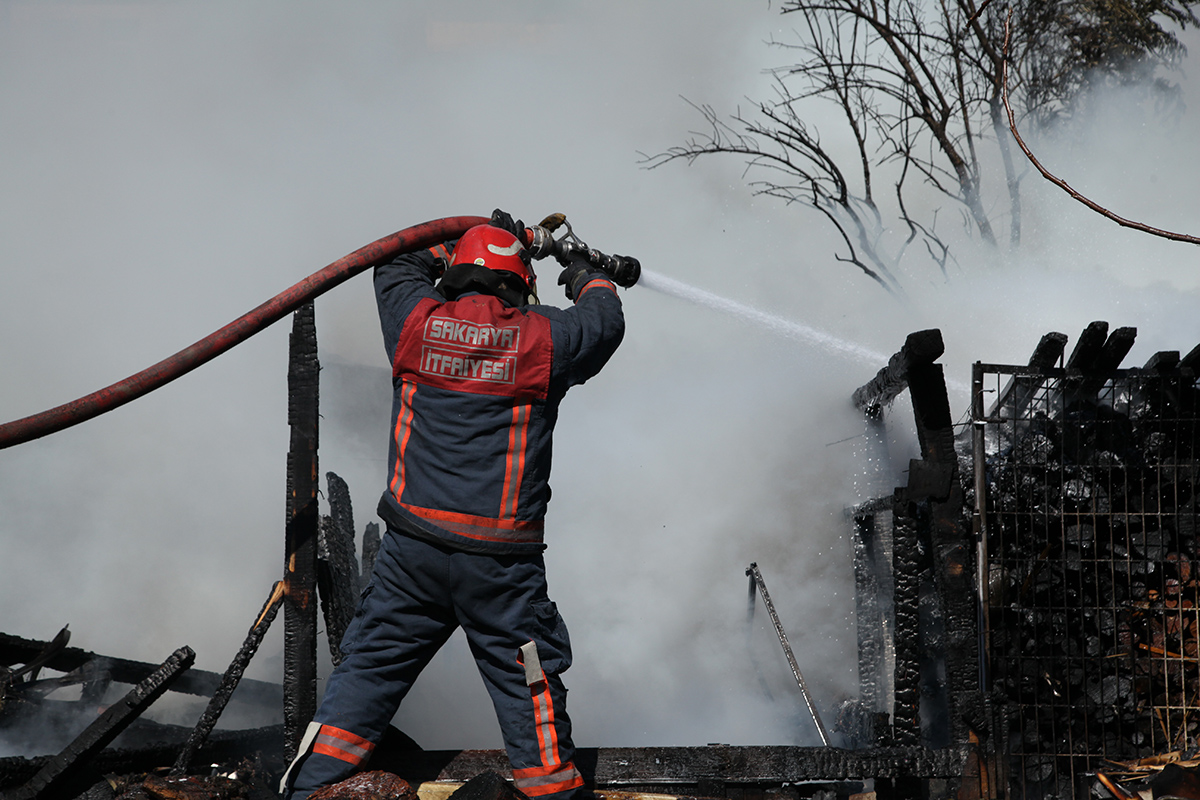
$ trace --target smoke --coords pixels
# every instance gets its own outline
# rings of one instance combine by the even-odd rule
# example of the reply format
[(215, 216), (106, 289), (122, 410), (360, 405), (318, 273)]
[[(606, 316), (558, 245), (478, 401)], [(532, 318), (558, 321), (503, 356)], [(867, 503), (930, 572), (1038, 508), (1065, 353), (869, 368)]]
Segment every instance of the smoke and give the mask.
[[(24, 2), (0, 1), (0, 211), (0, 418), (17, 419), (106, 386), (188, 345), (329, 262), (384, 234), (430, 218), (504, 208), (529, 221), (563, 210), (589, 245), (637, 256), (655, 275), (867, 351), (890, 355), (913, 329), (942, 328), (948, 379), (964, 386), (972, 361), (1021, 362), (1049, 329), (1075, 335), (1093, 318), (1140, 328), (1130, 363), (1198, 342), (1196, 250), (1116, 228), (1029, 176), (1024, 261), (991, 271), (966, 262), (948, 279), (911, 276), (912, 304), (901, 307), (831, 257), (838, 242), (813, 218), (749, 194), (733, 161), (642, 170), (638, 154), (676, 145), (700, 120), (680, 96), (729, 108), (768, 91), (766, 39), (787, 22), (766, 4), (683, 2), (393, 4)], [(818, 742), (762, 609), (747, 632), (745, 566), (758, 561), (825, 721), (855, 686), (852, 578), (842, 508), (856, 500), (861, 424), (847, 398), (881, 366), (639, 286), (625, 292), (627, 341), (602, 375), (567, 396), (558, 429), (547, 555), (551, 591), (571, 629), (576, 662), (567, 677), (579, 745)], [(287, 323), (281, 323), (172, 385), (85, 425), (0, 453), (0, 631), (45, 640), (69, 621), (78, 647), (157, 663), (182, 643), (195, 648), (198, 668), (224, 670), (281, 570), (285, 492)], [(321, 465), (349, 481), (360, 531), (384, 486), (388, 379), (369, 280), (359, 277), (316, 302), (323, 372)], [(1195, 83), (1179, 127), (1152, 126), (1114, 105), (1086, 141), (1038, 143), (1043, 161), (1122, 214), (1180, 228), (1196, 228)], [(499, 747), (499, 732), (463, 640), (456, 636), (421, 678), (397, 722), (425, 747)], [(889, 413), (895, 464), (916, 451), (904, 397)], [(276, 630), (251, 666), (249, 677), (277, 681), (282, 671)], [(542, 298), (554, 302), (554, 271), (544, 266)], [(955, 414), (966, 411), (965, 392), (951, 390)]]

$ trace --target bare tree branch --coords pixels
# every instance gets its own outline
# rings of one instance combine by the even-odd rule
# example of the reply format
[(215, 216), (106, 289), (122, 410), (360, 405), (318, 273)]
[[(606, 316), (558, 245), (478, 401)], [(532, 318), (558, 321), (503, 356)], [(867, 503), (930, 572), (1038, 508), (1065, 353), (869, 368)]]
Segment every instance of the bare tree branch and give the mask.
[[(1118, 215), (1078, 192), (1064, 180), (1052, 174), (1043, 166), (1026, 145), (1017, 129), (1014, 113), (1009, 102), (1007, 87), (1007, 62), (1006, 60), (1002, 85), (1003, 104), (1007, 113), (1010, 130), (1018, 145), (1033, 166), (1049, 181), (1063, 190), (1074, 199), (1096, 212), (1122, 226), (1141, 231), (1158, 237), (1200, 245), (1200, 237), (1167, 231), (1125, 218)], [(1009, 25), (1007, 20), (1005, 27), (1004, 52), (1006, 57), (1009, 43)], [(1010, 9), (1009, 22), (1013, 15)]]

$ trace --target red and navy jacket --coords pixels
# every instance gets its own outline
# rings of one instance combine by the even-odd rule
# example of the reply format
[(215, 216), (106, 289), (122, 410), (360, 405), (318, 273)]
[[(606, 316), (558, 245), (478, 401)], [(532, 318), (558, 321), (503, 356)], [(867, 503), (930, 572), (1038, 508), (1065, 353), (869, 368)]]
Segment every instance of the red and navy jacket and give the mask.
[(402, 256), (375, 269), (374, 282), (385, 344), (392, 361), (393, 403), (388, 482), (377, 512), (394, 529), (464, 551), (508, 554), (544, 551), (543, 522), (549, 500), (552, 439), (559, 404), (568, 389), (596, 375), (620, 345), (624, 331), (623, 307), (612, 282), (597, 274), (578, 293), (574, 307), (566, 309), (537, 305), (515, 308), (488, 294), (469, 294), (448, 302), (434, 289), (435, 253), (444, 252), (441, 247)]

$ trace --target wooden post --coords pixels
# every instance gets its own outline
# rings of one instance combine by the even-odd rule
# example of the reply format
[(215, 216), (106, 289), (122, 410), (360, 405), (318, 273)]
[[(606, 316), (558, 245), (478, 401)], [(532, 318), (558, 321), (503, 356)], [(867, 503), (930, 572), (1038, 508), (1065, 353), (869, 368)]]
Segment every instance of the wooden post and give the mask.
[(295, 311), (290, 339), (288, 382), (289, 391), (288, 414), (291, 436), (287, 464), (287, 514), (285, 536), (285, 573), (284, 716), (285, 752), (289, 760), (295, 756), (303, 733), (316, 711), (317, 662), (316, 658), (317, 598), (316, 594), (318, 505), (318, 399), (319, 377), (314, 307), (311, 301)]

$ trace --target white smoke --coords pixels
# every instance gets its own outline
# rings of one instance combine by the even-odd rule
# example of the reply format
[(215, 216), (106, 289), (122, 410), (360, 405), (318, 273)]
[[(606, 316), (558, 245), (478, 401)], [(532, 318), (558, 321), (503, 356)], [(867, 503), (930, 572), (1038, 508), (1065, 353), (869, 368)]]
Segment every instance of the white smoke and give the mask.
[[(749, 194), (733, 161), (641, 170), (637, 154), (676, 145), (700, 121), (679, 96), (730, 108), (767, 91), (768, 35), (788, 33), (776, 7), (718, 2), (486, 3), (463, 0), (433, 4), (31, 3), (0, 2), (0, 199), (0, 418), (17, 419), (106, 386), (188, 345), (329, 262), (384, 234), (430, 218), (505, 209), (529, 221), (563, 210), (589, 245), (638, 256), (652, 272), (875, 354), (891, 354), (913, 329), (942, 328), (948, 379), (965, 384), (972, 361), (1021, 362), (1049, 329), (1075, 335), (1093, 318), (1140, 328), (1130, 363), (1198, 342), (1196, 250), (1116, 228), (1027, 176), (1029, 242), (1024, 263), (989, 272), (968, 263), (948, 282), (913, 283), (914, 305), (903, 309), (831, 257), (837, 242), (811, 217)], [(880, 367), (639, 287), (625, 292), (628, 338), (606, 371), (566, 398), (558, 431), (547, 559), (552, 592), (572, 631), (576, 663), (567, 677), (579, 745), (817, 742), (762, 609), (747, 641), (745, 566), (759, 562), (812, 692), (826, 715), (855, 690), (852, 578), (842, 508), (857, 499), (854, 438), (863, 430), (847, 398)], [(282, 568), (286, 448), (286, 321), (168, 387), (82, 426), (0, 453), (0, 631), (46, 640), (69, 621), (76, 646), (156, 662), (185, 642), (197, 650), (199, 668), (224, 670)], [(386, 365), (368, 278), (359, 277), (316, 303), (323, 362), (321, 467), (348, 479), (359, 528), (372, 519), (384, 472), (388, 407)], [(1195, 83), (1190, 110), (1177, 129), (1147, 126), (1116, 112), (1092, 140), (1038, 155), (1125, 215), (1196, 229)], [(499, 733), (464, 643), (456, 637), (419, 682), (397, 721), (425, 747), (499, 747)], [(915, 451), (903, 397), (890, 413), (897, 464)], [(251, 678), (280, 679), (278, 630), (251, 665)], [(544, 266), (542, 299), (555, 302), (554, 270)]]

